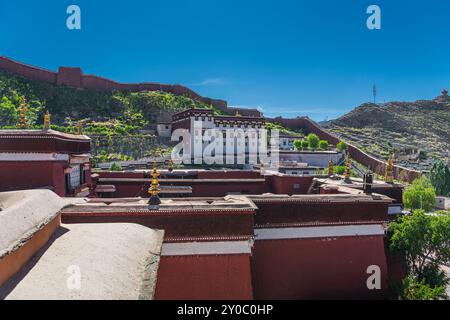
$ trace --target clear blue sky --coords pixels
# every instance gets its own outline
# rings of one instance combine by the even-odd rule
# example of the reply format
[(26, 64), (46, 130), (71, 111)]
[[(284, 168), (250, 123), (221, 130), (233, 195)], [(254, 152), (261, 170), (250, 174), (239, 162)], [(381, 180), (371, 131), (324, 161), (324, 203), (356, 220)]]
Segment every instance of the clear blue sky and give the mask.
[[(376, 82), (378, 89), (378, 101), (430, 99), (438, 95), (441, 89), (450, 86), (450, 1), (436, 0), (419, 1), (415, 0), (312, 0), (308, 1), (292, 0), (173, 0), (169, 1), (137, 0), (120, 1), (92, 0), (16, 0), (1, 0), (0, 5), (0, 54), (20, 61), (54, 70), (60, 65), (81, 67), (86, 74), (95, 74), (123, 82), (138, 82), (143, 81), (184, 84), (203, 95), (227, 100), (231, 106), (261, 107), (267, 116), (281, 115), (288, 117), (307, 115), (317, 120), (336, 117), (371, 99), (371, 85)], [(72, 3), (81, 7), (82, 30), (70, 32), (66, 27), (66, 9)], [(382, 12), (382, 30), (371, 30), (366, 29), (366, 8), (371, 4), (380, 5)]]

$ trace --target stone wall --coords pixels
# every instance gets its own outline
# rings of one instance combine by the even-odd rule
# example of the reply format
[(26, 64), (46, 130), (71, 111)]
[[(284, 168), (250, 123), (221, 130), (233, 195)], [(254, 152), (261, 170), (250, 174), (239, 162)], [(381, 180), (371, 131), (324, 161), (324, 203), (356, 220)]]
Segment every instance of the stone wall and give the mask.
[[(314, 122), (306, 117), (291, 119), (287, 119), (278, 117), (273, 119), (266, 119), (268, 120), (282, 124), (282, 125), (291, 129), (303, 129), (307, 133), (315, 133), (321, 139), (327, 140), (331, 144), (337, 145), (341, 139), (327, 132)], [(357, 147), (345, 141), (344, 141), (348, 146), (348, 150), (352, 159), (366, 166), (371, 168), (372, 171), (380, 175), (385, 175), (386, 163), (369, 155), (361, 150)], [(407, 182), (411, 182), (420, 176), (420, 172), (399, 166), (395, 165), (394, 168), (394, 178)]]
[(0, 69), (10, 72), (19, 76), (25, 77), (32, 80), (41, 81), (56, 85), (64, 85), (72, 87), (99, 90), (116, 90), (139, 91), (161, 91), (178, 95), (184, 95), (211, 105), (224, 111), (227, 109), (227, 102), (223, 100), (218, 100), (200, 96), (200, 95), (188, 88), (177, 84), (171, 85), (156, 83), (134, 83), (126, 84), (120, 83), (104, 78), (93, 75), (84, 75), (81, 69), (76, 67), (60, 67), (58, 72), (51, 71), (20, 63), (6, 57), (0, 56)]

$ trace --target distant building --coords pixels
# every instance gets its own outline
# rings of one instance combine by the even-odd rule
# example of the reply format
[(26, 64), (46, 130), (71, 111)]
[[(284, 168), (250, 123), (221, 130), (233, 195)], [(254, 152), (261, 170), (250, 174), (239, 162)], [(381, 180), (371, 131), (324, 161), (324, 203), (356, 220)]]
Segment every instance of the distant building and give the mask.
[(157, 124), (157, 135), (161, 137), (166, 137), (170, 138), (171, 136), (172, 128), (172, 124), (169, 122), (161, 122)]
[(303, 138), (300, 136), (290, 135), (284, 134), (280, 134), (279, 137), (279, 146), (280, 150), (294, 150), (294, 141), (296, 140), (300, 140)]
[(435, 208), (441, 210), (450, 210), (450, 197), (446, 197), (438, 196), (435, 201)]
[[(215, 115), (212, 109), (189, 109), (173, 115), (172, 127), (172, 131), (179, 129), (185, 129), (189, 131), (191, 135), (190, 146), (191, 150), (191, 158), (194, 158), (194, 149), (196, 144), (201, 144), (204, 149), (209, 143), (201, 140), (208, 129), (215, 129), (219, 131), (217, 138), (222, 138), (223, 144), (223, 154), (230, 152), (236, 156), (243, 152), (247, 156), (252, 147), (256, 149), (260, 147), (262, 142), (261, 137), (261, 130), (265, 129), (265, 119), (260, 116), (244, 116), (237, 112), (235, 116)], [(229, 147), (226, 143), (227, 129), (241, 130), (231, 134), (230, 138), (234, 141)], [(254, 131), (250, 133), (248, 129), (253, 129)], [(258, 141), (252, 141), (253, 138)]]
[(334, 164), (338, 164), (343, 158), (343, 153), (336, 151), (300, 151), (280, 150), (279, 152), (280, 162), (289, 162), (306, 163), (310, 166), (324, 168), (328, 167), (328, 164), (331, 160)]
[(317, 175), (324, 170), (324, 167), (313, 166), (309, 166), (307, 163), (287, 162), (282, 162), (281, 164), (280, 162), (278, 169), (280, 173), (283, 173), (289, 175), (309, 176), (313, 176)]

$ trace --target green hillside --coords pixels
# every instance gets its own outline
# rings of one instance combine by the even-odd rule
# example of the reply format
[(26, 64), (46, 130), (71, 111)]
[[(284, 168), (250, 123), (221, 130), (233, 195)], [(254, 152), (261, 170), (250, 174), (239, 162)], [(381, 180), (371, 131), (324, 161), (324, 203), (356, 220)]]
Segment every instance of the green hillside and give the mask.
[[(132, 133), (140, 129), (145, 129), (159, 118), (191, 107), (200, 108), (211, 108), (210, 106), (191, 98), (158, 91), (146, 92), (110, 91), (102, 91), (72, 88), (61, 86), (55, 86), (44, 82), (34, 81), (0, 71), (0, 127), (12, 127), (16, 125), (21, 96), (25, 98), (27, 109), (27, 117), (30, 127), (38, 126), (42, 124), (43, 115), (47, 109), (52, 115), (52, 123), (59, 126), (60, 131), (73, 131), (77, 122), (82, 120), (85, 133), (115, 133), (119, 134)], [(221, 114), (220, 110), (214, 109), (216, 113)]]
[(427, 170), (435, 159), (444, 159), (450, 149), (450, 98), (446, 93), (433, 100), (421, 100), (413, 102), (392, 102), (381, 104), (364, 104), (356, 108), (347, 114), (326, 124), (322, 124), (330, 132), (344, 140), (359, 146), (362, 150), (378, 158), (386, 160), (391, 152), (396, 153), (398, 163), (404, 166), (419, 170)]

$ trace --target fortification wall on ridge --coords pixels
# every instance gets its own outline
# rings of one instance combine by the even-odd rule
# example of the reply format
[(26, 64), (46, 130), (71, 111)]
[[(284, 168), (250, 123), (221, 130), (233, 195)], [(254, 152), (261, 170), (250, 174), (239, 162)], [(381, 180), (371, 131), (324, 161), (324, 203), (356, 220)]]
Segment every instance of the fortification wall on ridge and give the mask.
[(7, 71), (11, 73), (37, 81), (41, 81), (56, 85), (61, 85), (79, 88), (98, 90), (116, 90), (139, 91), (161, 91), (178, 95), (184, 95), (211, 105), (224, 111), (227, 109), (227, 102), (223, 100), (213, 99), (201, 96), (195, 92), (188, 88), (178, 84), (172, 85), (156, 83), (128, 83), (130, 84), (119, 83), (108, 79), (93, 75), (84, 75), (81, 69), (77, 67), (60, 67), (57, 72), (47, 70), (18, 62), (6, 57), (0, 56), (0, 69)]
[[(280, 123), (284, 126), (293, 129), (303, 129), (309, 132), (315, 133), (319, 138), (327, 141), (335, 145), (342, 140), (326, 131), (313, 121), (306, 117), (291, 119), (287, 119), (280, 117), (270, 119), (266, 119), (268, 120)], [(367, 167), (370, 167), (372, 171), (380, 175), (385, 175), (386, 163), (369, 155), (354, 145), (346, 141), (344, 141), (348, 146), (348, 150), (351, 158)], [(400, 180), (411, 182), (420, 176), (421, 172), (395, 165), (394, 168), (394, 178)]]

